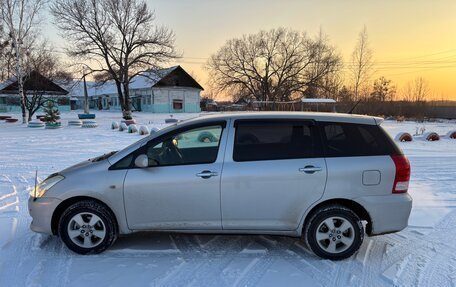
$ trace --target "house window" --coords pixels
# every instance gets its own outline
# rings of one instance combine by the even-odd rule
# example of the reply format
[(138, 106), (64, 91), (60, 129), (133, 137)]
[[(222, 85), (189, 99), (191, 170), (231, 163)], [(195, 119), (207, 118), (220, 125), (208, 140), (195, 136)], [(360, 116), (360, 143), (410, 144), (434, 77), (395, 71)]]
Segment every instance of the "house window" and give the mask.
[(173, 109), (176, 110), (182, 110), (183, 108), (183, 102), (184, 101), (175, 99), (174, 101), (173, 99)]
[(57, 104), (60, 105), (69, 105), (69, 98), (67, 97), (60, 97), (62, 98), (57, 98)]
[(151, 100), (150, 96), (146, 95), (144, 96), (142, 96), (143, 104), (145, 105), (149, 105), (151, 104)]

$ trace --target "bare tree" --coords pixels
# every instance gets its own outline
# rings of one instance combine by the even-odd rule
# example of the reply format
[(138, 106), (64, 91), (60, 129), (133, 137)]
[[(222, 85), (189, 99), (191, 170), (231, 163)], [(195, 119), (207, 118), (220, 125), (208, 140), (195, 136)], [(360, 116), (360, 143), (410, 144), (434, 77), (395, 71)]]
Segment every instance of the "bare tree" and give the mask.
[(403, 100), (407, 102), (412, 102), (413, 100), (413, 91), (412, 82), (408, 82), (403, 88), (401, 94), (402, 101)]
[[(35, 73), (38, 73), (50, 80), (56, 82), (61, 85), (66, 86), (72, 81), (73, 75), (69, 72), (63, 69), (63, 65), (54, 52), (54, 50), (45, 39), (36, 44), (33, 49), (30, 49), (30, 53), (24, 64), (24, 80), (26, 81), (29, 77)], [(32, 120), (32, 116), (42, 107), (46, 104), (49, 98), (45, 97), (45, 91), (39, 90), (23, 91), (26, 93), (25, 100), (25, 107), (28, 112), (28, 121)]]
[(370, 48), (368, 38), (367, 28), (365, 25), (362, 30), (359, 34), (357, 43), (351, 57), (350, 71), (352, 76), (354, 92), (355, 100), (359, 100), (361, 91), (367, 86), (372, 72), (374, 62), (373, 61), (373, 52)]
[[(342, 76), (340, 72), (341, 65), (342, 64), (338, 63), (338, 67), (332, 71), (325, 73), (320, 77), (316, 78), (314, 82), (309, 85), (304, 94), (309, 97), (320, 98), (331, 98), (335, 97), (338, 91), (342, 85)], [(317, 50), (318, 52), (318, 56), (316, 61), (317, 65), (317, 69), (314, 73), (318, 74), (318, 66), (322, 64), (326, 61), (321, 57), (325, 55), (324, 43), (328, 42), (327, 36), (323, 32), (320, 28), (320, 33), (316, 39), (318, 43), (322, 43)]]
[(342, 87), (343, 85), (343, 80), (341, 76), (341, 73), (330, 73), (321, 78), (318, 82), (316, 86), (317, 86), (316, 97), (321, 98), (336, 98), (338, 93)]
[(12, 47), (14, 57), (15, 71), (15, 75), (18, 81), (18, 92), (21, 100), (21, 104), (23, 123), (26, 123), (28, 119), (26, 105), (26, 99), (24, 91), (23, 81), (24, 71), (23, 67), (25, 58), (28, 52), (26, 48), (34, 39), (35, 35), (32, 30), (40, 23), (39, 15), (47, 1), (45, 0), (0, 0), (0, 7), (2, 19)]
[(414, 102), (425, 102), (428, 97), (430, 94), (428, 83), (424, 78), (420, 77), (417, 77), (413, 82), (413, 98)]
[(404, 101), (411, 102), (417, 102), (415, 103), (425, 102), (428, 97), (430, 96), (430, 92), (428, 83), (425, 79), (421, 77), (418, 77), (413, 80), (408, 82), (407, 82), (405, 86), (402, 91), (402, 98)]
[(90, 73), (94, 74), (98, 79), (111, 80), (115, 82), (124, 119), (131, 119), (131, 103), (129, 95), (129, 85), (133, 77), (149, 69), (156, 69), (170, 60), (177, 57), (174, 45), (174, 33), (166, 27), (154, 25), (155, 18), (154, 13), (143, 0), (55, 0), (51, 6), (51, 11), (54, 16), (57, 26), (64, 32), (63, 36), (70, 41), (69, 55), (79, 60), (85, 60), (91, 63), (97, 63), (97, 65), (92, 64)]
[(15, 75), (14, 60), (14, 56), (9, 46), (9, 43), (6, 39), (3, 43), (4, 47), (0, 48), (0, 81), (2, 82), (7, 80)]
[(208, 60), (207, 67), (210, 73), (211, 85), (219, 92), (231, 92), (236, 98), (249, 97), (262, 101), (285, 101), (302, 96), (305, 90), (312, 86), (318, 85), (319, 81), (325, 76), (339, 71), (341, 62), (340, 57), (322, 34), (313, 39), (300, 32), (282, 28), (278, 28), (229, 40)]

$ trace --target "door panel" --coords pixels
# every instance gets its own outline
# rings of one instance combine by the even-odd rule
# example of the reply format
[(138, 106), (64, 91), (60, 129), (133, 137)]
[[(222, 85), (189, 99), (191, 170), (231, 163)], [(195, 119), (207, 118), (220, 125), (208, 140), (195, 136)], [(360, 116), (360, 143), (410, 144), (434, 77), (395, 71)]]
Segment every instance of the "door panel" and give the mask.
[(133, 168), (128, 170), (124, 184), (124, 198), (126, 214), (129, 227), (134, 230), (174, 230), (197, 229), (221, 229), (220, 194), (220, 178), (227, 136), (227, 132), (220, 126), (210, 125), (196, 128), (191, 127), (176, 134), (165, 135), (159, 140), (153, 140), (140, 150), (139, 154), (146, 154), (149, 159), (149, 168)]
[(221, 184), (222, 216), (222, 229), (285, 230), (295, 230), (298, 226), (302, 215), (310, 205), (322, 197), (325, 188), (327, 171), (324, 158), (320, 156), (320, 147), (318, 131), (313, 123), (308, 121), (268, 120), (263, 120), (256, 122), (236, 122), (232, 127), (235, 131), (230, 133), (227, 146)]
[(220, 176), (214, 176), (210, 178), (202, 178), (195, 175), (205, 170), (221, 172), (221, 163), (180, 166), (154, 167), (128, 170), (124, 185), (125, 205), (129, 227), (134, 230), (157, 229), (188, 229), (192, 228), (203, 229), (221, 229), (220, 206)]
[[(246, 229), (269, 230), (294, 230), (298, 227), (301, 216), (306, 209), (323, 195), (326, 181), (326, 169), (325, 160), (321, 158), (311, 159), (283, 160), (248, 162), (225, 162), (222, 178), (222, 220), (224, 229)], [(322, 170), (311, 174), (299, 171), (306, 166), (322, 167)]]

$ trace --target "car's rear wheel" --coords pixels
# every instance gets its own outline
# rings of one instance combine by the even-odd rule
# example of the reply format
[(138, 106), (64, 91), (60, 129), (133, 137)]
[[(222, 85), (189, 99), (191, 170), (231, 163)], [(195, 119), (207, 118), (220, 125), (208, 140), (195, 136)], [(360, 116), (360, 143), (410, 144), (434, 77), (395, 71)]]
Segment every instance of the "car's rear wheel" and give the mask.
[(313, 213), (305, 228), (304, 234), (307, 244), (315, 254), (325, 259), (340, 260), (350, 257), (358, 250), (362, 243), (364, 236), (364, 228), (360, 219), (353, 211), (343, 206), (335, 205), (324, 207)]
[(59, 234), (62, 240), (69, 249), (80, 254), (99, 253), (107, 249), (113, 244), (117, 237), (117, 231), (114, 216), (106, 206), (95, 201), (89, 200), (78, 202), (68, 207), (62, 215), (59, 222)]

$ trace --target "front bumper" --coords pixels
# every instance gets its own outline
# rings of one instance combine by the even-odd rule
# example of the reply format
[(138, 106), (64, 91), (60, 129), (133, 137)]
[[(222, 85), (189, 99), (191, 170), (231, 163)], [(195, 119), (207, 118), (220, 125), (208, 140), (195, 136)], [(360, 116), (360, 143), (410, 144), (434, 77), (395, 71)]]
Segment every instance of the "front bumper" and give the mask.
[(407, 192), (402, 194), (393, 194), (382, 196), (369, 196), (357, 198), (355, 201), (362, 205), (366, 209), (370, 216), (371, 220), (371, 231), (369, 235), (377, 235), (387, 233), (396, 232), (402, 230), (408, 226), (408, 221), (412, 207), (412, 198)]
[(61, 200), (56, 198), (42, 197), (38, 198), (30, 197), (28, 201), (28, 205), (29, 213), (33, 220), (30, 225), (30, 229), (35, 232), (43, 233), (52, 234), (51, 222), (53, 213), (57, 206), (60, 204)]

